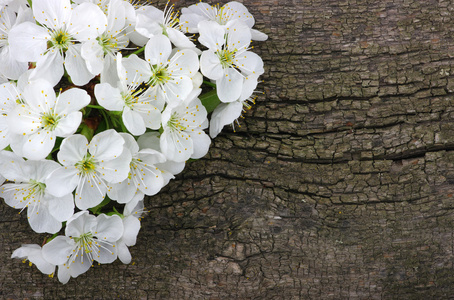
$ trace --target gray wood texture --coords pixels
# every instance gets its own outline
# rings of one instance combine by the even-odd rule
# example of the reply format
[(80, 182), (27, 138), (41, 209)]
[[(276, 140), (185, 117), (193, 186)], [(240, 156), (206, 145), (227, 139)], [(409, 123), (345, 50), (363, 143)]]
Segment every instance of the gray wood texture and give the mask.
[[(213, 141), (211, 150), (205, 158), (188, 164), (187, 169), (157, 195), (147, 200), (148, 215), (144, 218), (136, 247), (131, 247), (134, 264), (96, 265), (86, 273), (64, 285), (42, 274), (35, 268), (9, 258), (12, 252), (23, 243), (40, 243), (44, 237), (31, 232), (25, 217), (4, 204), (0, 205), (0, 298), (11, 299), (85, 299), (425, 299), (446, 299), (454, 296), (453, 244), (454, 194), (454, 76), (453, 6), (451, 1), (441, 0), (243, 0), (256, 19), (256, 28), (270, 35), (267, 42), (254, 43), (254, 50), (263, 58), (266, 68), (256, 105), (246, 113), (235, 133), (229, 128)], [(173, 1), (178, 8), (197, 1)], [(155, 5), (163, 9), (164, 0)]]

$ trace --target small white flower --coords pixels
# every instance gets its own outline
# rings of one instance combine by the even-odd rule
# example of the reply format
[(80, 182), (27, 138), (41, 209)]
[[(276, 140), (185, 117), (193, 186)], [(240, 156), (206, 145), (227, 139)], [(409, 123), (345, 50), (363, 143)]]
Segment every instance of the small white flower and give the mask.
[(128, 85), (126, 81), (126, 72), (122, 64), (122, 58), (120, 53), (117, 54), (117, 64), (119, 81), (113, 86), (109, 83), (96, 84), (94, 92), (97, 100), (100, 105), (111, 111), (121, 111), (123, 122), (125, 126), (132, 135), (140, 135), (144, 133), (146, 128), (155, 129), (159, 129), (161, 125), (161, 112), (165, 103), (164, 99), (159, 100), (156, 96), (156, 90), (152, 89), (147, 89), (144, 91), (135, 84), (132, 83)]
[(124, 143), (124, 139), (118, 133), (111, 129), (95, 135), (89, 144), (85, 136), (76, 134), (64, 139), (57, 155), (59, 161), (63, 166), (52, 173), (48, 180), (48, 186), (49, 192), (57, 196), (63, 195), (71, 192), (76, 189), (75, 199), (76, 205), (79, 209), (87, 209), (95, 206), (102, 202), (106, 194), (109, 184), (121, 182), (128, 176), (131, 155), (129, 151), (123, 147)]
[(201, 2), (182, 9), (182, 14), (180, 18), (180, 25), (183, 32), (197, 33), (199, 32), (198, 25), (201, 21), (208, 20), (216, 22), (221, 25), (225, 25), (232, 20), (238, 20), (243, 22), (250, 28), (252, 40), (264, 41), (269, 37), (265, 34), (252, 28), (255, 22), (254, 18), (243, 4), (236, 1), (232, 1), (219, 8), (219, 6), (210, 6), (209, 4)]
[(62, 93), (57, 97), (51, 84), (44, 80), (36, 80), (27, 85), (21, 95), (22, 103), (9, 113), (7, 117), (7, 123), (10, 130), (14, 133), (20, 135), (16, 138), (18, 143), (16, 146), (21, 145), (20, 153), (26, 158), (35, 160), (44, 159), (51, 151), (55, 144), (56, 137), (66, 137), (71, 135), (76, 131), (80, 124), (82, 119), (82, 113), (78, 111), (90, 103), (90, 97), (85, 90), (77, 88), (72, 88)]
[(59, 164), (50, 160), (35, 161), (31, 160), (25, 161), (18, 157), (14, 158), (11, 153), (7, 156), (6, 151), (1, 154), (4, 161), (1, 165), (2, 170), (2, 174), (9, 182), (3, 185), (0, 190), (0, 194), (7, 204), (14, 208), (23, 210), (27, 207), (27, 212), (28, 220), (32, 229), (36, 232), (41, 233), (45, 232), (52, 233), (58, 232), (62, 228), (62, 223), (70, 218), (74, 212), (74, 199), (71, 193), (58, 197), (49, 194), (46, 185), (48, 177), (53, 171), (59, 168)]
[(197, 97), (200, 91), (196, 92), (177, 107), (167, 107), (162, 114), (162, 120), (163, 132), (160, 138), (160, 147), (162, 152), (169, 159), (178, 162), (183, 162), (190, 158), (202, 158), (208, 151), (211, 141), (204, 131), (208, 124), (207, 117), (207, 112), (205, 108)]
[(132, 5), (128, 2), (121, 0), (112, 0), (105, 4), (98, 1), (98, 5), (102, 7), (105, 5), (108, 7), (107, 14), (107, 26), (106, 31), (100, 33), (100, 35), (95, 39), (91, 39), (82, 43), (81, 54), (86, 61), (88, 69), (92, 74), (96, 75), (101, 74), (101, 82), (109, 82), (110, 77), (116, 78), (116, 54), (121, 50), (126, 49), (129, 43), (129, 39), (125, 31), (128, 25), (125, 14), (129, 9), (133, 9)]
[(216, 81), (218, 98), (223, 102), (230, 102), (235, 101), (240, 97), (243, 87), (244, 76), (253, 75), (259, 76), (264, 72), (262, 59), (255, 53), (247, 51), (250, 43), (250, 33), (242, 22), (234, 20), (228, 22), (224, 27), (213, 21), (203, 21), (199, 23), (200, 36), (199, 41), (210, 49), (203, 52), (200, 59), (200, 66), (202, 74), (211, 79)]
[(145, 45), (145, 57), (146, 61), (139, 59), (136, 55), (132, 55), (123, 61), (128, 76), (127, 81), (131, 83), (139, 84), (143, 82), (156, 89), (158, 99), (163, 99), (170, 105), (176, 106), (185, 99), (193, 89), (193, 84), (191, 79), (199, 69), (199, 62), (197, 54), (191, 49), (177, 50), (173, 56), (171, 44), (168, 38), (162, 35), (158, 35), (150, 38), (149, 42)]
[(138, 11), (136, 21), (136, 31), (146, 37), (150, 38), (157, 35), (166, 35), (176, 47), (182, 49), (188, 48), (195, 51), (199, 51), (191, 40), (181, 32), (178, 20), (178, 15), (174, 10), (174, 5), (171, 5), (167, 11), (168, 3), (163, 11), (162, 11), (150, 5), (143, 8), (144, 9)]
[(45, 260), (54, 265), (58, 265), (58, 277), (59, 281), (65, 284), (69, 281), (70, 277), (76, 277), (85, 272), (92, 266), (93, 261), (97, 261), (100, 263), (112, 263), (117, 257), (117, 249), (115, 244), (123, 235), (123, 223), (120, 217), (116, 215), (111, 216), (107, 216), (103, 214), (97, 217), (89, 215), (88, 211), (82, 211), (73, 215), (67, 222), (65, 232), (65, 236), (58, 236), (43, 246), (42, 250), (42, 254)]
[(24, 22), (10, 30), (9, 39), (11, 49), (17, 60), (27, 62), (37, 62), (31, 77), (36, 78), (45, 77), (53, 86), (59, 82), (64, 73), (63, 64), (75, 85), (85, 85), (94, 75), (90, 73), (81, 54), (81, 44), (77, 43), (94, 39), (101, 33), (105, 31), (107, 24), (106, 16), (97, 5), (90, 3), (83, 3), (72, 7), (69, 0), (47, 0), (45, 1), (34, 1), (33, 6), (33, 14), (36, 20), (41, 26), (31, 22)]
[(43, 258), (42, 253), (42, 249), (40, 245), (34, 244), (24, 244), (19, 248), (12, 253), (11, 258), (22, 259), (25, 264), (25, 260), (29, 260), (29, 265), (35, 264), (38, 269), (44, 274), (52, 275), (55, 270), (55, 265), (50, 263)]

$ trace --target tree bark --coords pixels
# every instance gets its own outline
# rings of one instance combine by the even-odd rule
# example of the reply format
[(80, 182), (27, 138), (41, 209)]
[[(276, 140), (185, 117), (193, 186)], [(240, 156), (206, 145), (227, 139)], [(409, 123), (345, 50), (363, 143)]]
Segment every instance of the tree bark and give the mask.
[[(213, 142), (207, 157), (187, 164), (187, 168), (156, 196), (145, 201), (149, 212), (143, 221), (136, 246), (130, 248), (134, 263), (97, 266), (65, 285), (40, 273), (37, 269), (10, 258), (12, 251), (24, 243), (39, 243), (44, 238), (31, 231), (25, 217), (3, 203), (0, 207), (0, 297), (8, 299), (32, 298), (211, 299), (435, 299), (451, 297), (454, 293), (453, 247), (454, 207), (454, 99), (454, 53), (452, 3), (446, 0), (377, 0), (243, 0), (256, 20), (256, 28), (270, 35), (267, 42), (254, 43), (254, 50), (263, 58), (266, 68), (256, 105), (246, 113), (235, 133), (228, 127)], [(197, 1), (173, 1), (177, 7), (187, 6)], [(163, 9), (165, 0), (155, 4)]]

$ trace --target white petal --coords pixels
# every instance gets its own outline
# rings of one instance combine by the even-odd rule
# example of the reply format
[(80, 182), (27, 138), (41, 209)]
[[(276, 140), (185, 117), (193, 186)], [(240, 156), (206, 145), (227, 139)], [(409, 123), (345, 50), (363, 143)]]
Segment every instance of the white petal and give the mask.
[(204, 156), (208, 153), (209, 147), (211, 143), (211, 139), (209, 137), (205, 132), (201, 131), (191, 135), (191, 137), (193, 141), (194, 149), (191, 158), (196, 159), (198, 159)]
[(13, 56), (18, 60), (24, 62), (37, 61), (41, 54), (45, 52), (47, 48), (47, 41), (50, 37), (48, 31), (44, 28), (33, 23), (29, 22), (25, 22), (12, 28), (9, 33), (8, 37), (8, 41), (10, 45)]
[(20, 247), (13, 252), (11, 258), (28, 259), (31, 263), (35, 264), (40, 271), (45, 274), (50, 274), (54, 273), (55, 269), (55, 265), (48, 262), (43, 258), (42, 253), (42, 249), (39, 245), (33, 244), (25, 244)]
[(141, 115), (138, 113), (132, 110), (128, 107), (125, 107), (122, 117), (124, 124), (130, 133), (136, 136), (140, 135), (144, 133), (146, 129), (144, 121)]
[(94, 259), (100, 263), (112, 263), (117, 257), (117, 247), (113, 247), (115, 246), (110, 243), (106, 243), (101, 240), (98, 240), (97, 243), (101, 245), (98, 249), (98, 253), (94, 253)]
[(62, 165), (67, 166), (72, 166), (83, 159), (87, 152), (88, 148), (88, 141), (86, 137), (78, 134), (79, 135), (74, 135), (64, 139), (60, 147), (60, 150), (57, 155), (59, 161)]
[(124, 58), (122, 62), (125, 69), (126, 69), (126, 73), (127, 77), (125, 79), (128, 84), (139, 84), (143, 82), (147, 82), (150, 78), (152, 74), (149, 64), (145, 61), (141, 59), (135, 54), (128, 57), (129, 58)]
[(99, 7), (93, 3), (89, 3), (85, 2), (73, 8), (71, 17), (70, 26), (68, 26), (68, 31), (79, 41), (86, 41), (92, 39), (94, 39), (105, 31), (107, 27), (107, 19), (105, 15)]
[(133, 199), (137, 192), (137, 188), (131, 180), (127, 179), (119, 183), (113, 184), (110, 188), (107, 193), (109, 197), (110, 198), (117, 201), (119, 203), (127, 203)]
[(61, 118), (58, 122), (58, 124), (54, 131), (55, 136), (62, 137), (66, 137), (71, 135), (75, 133), (79, 126), (81, 122), (82, 118), (82, 114), (79, 110), (74, 112), (70, 113), (64, 117)]
[(104, 200), (107, 190), (106, 184), (99, 176), (88, 174), (81, 179), (79, 184), (76, 188), (75, 199), (75, 203), (78, 208), (82, 210), (92, 208), (96, 206)]
[(199, 64), (198, 55), (193, 50), (189, 49), (182, 50), (177, 50), (176, 54), (172, 57), (170, 62), (168, 68), (172, 73), (172, 75), (177, 77), (182, 75), (186, 75), (190, 77), (195, 75), (199, 68)]
[(241, 114), (243, 106), (239, 101), (228, 103), (222, 103), (217, 106), (213, 112), (211, 117), (210, 124), (210, 128), (209, 130), (211, 138), (215, 138), (221, 131), (224, 126), (233, 123)]
[(97, 234), (94, 234), (98, 239), (110, 242), (114, 242), (118, 240), (122, 237), (124, 231), (122, 219), (117, 215), (108, 216), (104, 214), (100, 214), (97, 218), (97, 226), (95, 230)]
[(122, 111), (125, 105), (123, 98), (119, 89), (111, 86), (109, 83), (101, 83), (96, 85), (94, 91), (96, 99), (100, 105), (107, 109), (111, 111)]
[(58, 268), (58, 279), (62, 284), (66, 284), (69, 280), (71, 276), (70, 277), (70, 272), (68, 267), (61, 265)]
[(53, 197), (49, 199), (48, 200), (49, 210), (51, 215), (57, 220), (61, 222), (67, 221), (74, 213), (74, 198), (71, 192), (65, 196), (61, 197)]
[(104, 161), (106, 162), (99, 163), (99, 172), (101, 172), (102, 176), (107, 182), (112, 183), (116, 183), (121, 182), (127, 178), (129, 173), (130, 165), (132, 158), (131, 153), (125, 148), (121, 155), (114, 159)]
[(227, 33), (227, 46), (228, 50), (232, 51), (237, 50), (245, 50), (249, 47), (251, 40), (251, 35), (250, 28), (246, 24), (241, 21), (237, 20), (232, 20), (225, 25)]
[(128, 248), (124, 243), (120, 241), (120, 242), (117, 243), (117, 253), (118, 257), (123, 264), (128, 264), (131, 262), (132, 258)]
[(72, 216), (70, 219), (68, 219), (65, 231), (65, 235), (69, 237), (77, 237), (85, 233), (94, 232), (96, 225), (96, 217), (92, 215), (87, 211), (80, 211)]
[(61, 79), (64, 73), (63, 62), (63, 58), (61, 54), (57, 51), (52, 48), (49, 52), (44, 55), (39, 57), (36, 63), (36, 68), (30, 72), (29, 80), (32, 81), (42, 79), (46, 80), (54, 87)]
[(185, 35), (180, 31), (173, 28), (167, 28), (167, 34), (172, 43), (178, 48), (182, 49), (189, 48), (194, 48), (196, 47), (194, 43)]
[(96, 39), (92, 39), (83, 43), (81, 49), (81, 55), (86, 62), (88, 70), (94, 75), (98, 75), (103, 71), (104, 51), (102, 47)]
[(28, 62), (20, 62), (16, 60), (11, 51), (9, 46), (4, 46), (0, 55), (0, 73), (4, 74), (9, 79), (17, 80), (22, 74), (28, 70)]
[(166, 36), (162, 35), (158, 35), (150, 38), (145, 47), (145, 58), (148, 63), (152, 65), (163, 65), (167, 64), (167, 61), (171, 53), (172, 49), (170, 40)]
[(124, 232), (123, 234), (122, 241), (128, 246), (132, 246), (136, 244), (136, 239), (140, 229), (140, 221), (136, 218), (132, 216), (128, 216), (123, 219)]
[(253, 74), (257, 76), (258, 76), (264, 73), (263, 64), (263, 62), (261, 58), (255, 53), (248, 51), (246, 51), (234, 57), (234, 63), (245, 75)]
[(63, 197), (68, 194), (73, 192), (77, 185), (79, 181), (78, 171), (77, 168), (69, 166), (71, 167), (62, 167), (53, 172), (46, 181), (46, 187), (48, 192), (53, 195), (57, 197)]
[(268, 35), (266, 35), (266, 34), (254, 29), (251, 29), (251, 39), (257, 41), (264, 41), (268, 39)]
[(59, 115), (66, 114), (80, 110), (86, 106), (90, 103), (91, 99), (86, 91), (78, 88), (72, 88), (67, 90), (59, 95), (57, 104), (56, 104), (54, 112)]
[(89, 153), (99, 161), (104, 160), (106, 161), (113, 159), (119, 156), (123, 151), (123, 147), (124, 141), (120, 134), (118, 134), (115, 130), (111, 129), (97, 134), (92, 139), (88, 147)]
[(210, 79), (214, 80), (218, 80), (224, 76), (224, 72), (219, 58), (215, 53), (214, 51), (208, 50), (207, 51), (203, 51), (200, 60), (200, 69), (203, 75), (204, 75)]
[(76, 44), (69, 47), (66, 53), (65, 62), (65, 67), (73, 83), (80, 86), (87, 84), (94, 76), (88, 69), (86, 63), (81, 54), (81, 44)]
[(239, 72), (232, 68), (227, 68), (229, 69), (225, 69), (225, 73), (217, 82), (217, 94), (219, 98), (222, 102), (232, 102), (238, 100), (241, 94), (242, 90), (243, 83), (243, 79), (242, 75), (238, 73)]
[(200, 32), (199, 42), (210, 49), (210, 50), (214, 50), (221, 49), (225, 42), (224, 37), (226, 33), (224, 27), (213, 21), (207, 21), (202, 21), (198, 24), (199, 34)]
[(44, 204), (40, 204), (35, 206), (36, 207), (30, 206), (28, 207), (27, 212), (28, 220), (31, 227), (35, 232), (40, 233), (55, 233), (59, 231), (62, 227), (62, 223), (54, 218), (50, 213), (48, 209)]
[(74, 248), (74, 242), (69, 238), (65, 236), (58, 236), (46, 244), (42, 248), (42, 254), (44, 259), (50, 263), (56, 265), (60, 265), (64, 263), (68, 260), (68, 257)]
[(75, 278), (89, 270), (89, 269), (92, 265), (92, 262), (89, 255), (85, 254), (85, 250), (81, 249), (80, 251), (79, 249), (79, 255), (72, 260), (69, 265), (69, 272), (71, 276), (71, 277)]
[(71, 4), (69, 0), (48, 0), (44, 1), (36, 1), (33, 4), (33, 14), (37, 21), (42, 24), (53, 30), (59, 29), (63, 27), (63, 25), (68, 23), (71, 15)]
[(56, 138), (55, 134), (51, 131), (44, 130), (40, 130), (40, 131), (28, 136), (26, 141), (22, 149), (22, 155), (28, 159), (34, 160), (38, 160), (46, 158), (50, 153), (54, 147)]

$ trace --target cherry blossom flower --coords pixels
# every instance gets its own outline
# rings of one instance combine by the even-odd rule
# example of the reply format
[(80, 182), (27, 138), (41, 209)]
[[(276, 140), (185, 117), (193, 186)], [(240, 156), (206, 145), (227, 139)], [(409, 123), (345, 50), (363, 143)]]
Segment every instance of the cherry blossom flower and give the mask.
[(44, 159), (51, 151), (55, 144), (56, 137), (66, 137), (74, 134), (81, 122), (82, 114), (79, 110), (89, 104), (90, 98), (86, 91), (78, 88), (72, 88), (62, 93), (57, 97), (51, 84), (44, 80), (35, 80), (26, 86), (21, 96), (22, 103), (14, 108), (8, 115), (6, 120), (10, 131), (18, 135), (14, 147), (19, 148), (19, 152), (26, 158), (35, 160)]
[(264, 72), (263, 67), (263, 62), (259, 56), (253, 52), (247, 51), (250, 43), (250, 33), (242, 22), (234, 20), (222, 26), (217, 23), (206, 21), (199, 22), (200, 36), (199, 41), (210, 49), (203, 52), (200, 59), (200, 66), (202, 74), (211, 79), (216, 81), (218, 98), (223, 102), (229, 102), (236, 101), (240, 96), (242, 91), (244, 78), (248, 75), (260, 75)]
[(159, 129), (161, 125), (161, 112), (164, 106), (165, 100), (156, 98), (156, 89), (145, 89), (139, 88), (138, 84), (127, 84), (126, 79), (126, 72), (122, 64), (122, 58), (120, 52), (117, 56), (118, 79), (114, 88), (110, 83), (103, 83), (95, 85), (95, 95), (97, 100), (100, 105), (111, 111), (121, 111), (124, 124), (130, 133), (134, 135), (139, 135), (144, 133), (146, 128), (155, 129)]
[(82, 211), (73, 215), (67, 222), (65, 232), (65, 236), (59, 236), (44, 245), (42, 249), (42, 255), (47, 262), (58, 266), (58, 277), (59, 281), (65, 284), (69, 281), (70, 277), (76, 277), (86, 272), (92, 266), (93, 260), (102, 263), (112, 263), (117, 257), (117, 249), (115, 244), (123, 235), (123, 223), (120, 217), (116, 215), (108, 216), (102, 214), (97, 217), (90, 215), (88, 211)]
[(77, 134), (64, 139), (57, 154), (58, 160), (63, 166), (54, 171), (48, 179), (48, 191), (56, 196), (64, 195), (71, 192), (76, 188), (75, 199), (76, 206), (80, 209), (87, 209), (95, 206), (102, 202), (106, 194), (108, 188), (108, 184), (111, 184), (123, 181), (128, 175), (131, 156), (130, 152), (122, 146), (125, 142), (121, 135), (112, 129), (102, 132), (94, 136), (89, 144), (85, 136)]
[(180, 29), (178, 18), (178, 14), (174, 11), (174, 7), (172, 4), (167, 10), (168, 4), (167, 4), (164, 11), (162, 11), (150, 5), (142, 7), (144, 8), (138, 11), (137, 15), (135, 28), (137, 32), (146, 37), (150, 38), (157, 35), (166, 35), (175, 46), (181, 49), (189, 48), (197, 52), (198, 50), (195, 45)]
[(264, 41), (269, 37), (265, 34), (252, 28), (255, 23), (254, 17), (249, 12), (247, 8), (243, 4), (236, 1), (232, 1), (219, 8), (219, 6), (210, 6), (208, 3), (199, 2), (181, 10), (182, 14), (180, 18), (180, 26), (183, 32), (195, 33), (199, 33), (198, 25), (201, 21), (208, 20), (216, 22), (221, 25), (225, 25), (232, 20), (238, 20), (244, 22), (250, 29), (252, 40)]
[(60, 197), (56, 197), (50, 194), (46, 187), (47, 180), (50, 173), (59, 168), (59, 164), (53, 161), (49, 160), (36, 161), (30, 160), (25, 161), (4, 152), (2, 154), (4, 162), (1, 165), (2, 168), (1, 173), (9, 182), (3, 185), (0, 190), (0, 194), (7, 204), (14, 208), (23, 210), (27, 207), (27, 212), (28, 220), (32, 229), (36, 232), (41, 233), (45, 232), (52, 233), (58, 232), (62, 228), (62, 223), (70, 218), (74, 212), (74, 199), (72, 194), (68, 193)]
[(24, 22), (10, 30), (9, 41), (11, 49), (17, 60), (25, 62), (36, 62), (36, 68), (31, 76), (35, 78), (44, 77), (54, 86), (59, 82), (64, 72), (63, 65), (74, 83), (78, 85), (84, 85), (94, 76), (88, 69), (85, 61), (81, 55), (81, 44), (75, 42), (81, 42), (96, 38), (100, 33), (104, 32), (107, 26), (107, 18), (97, 5), (90, 3), (82, 3), (72, 8), (70, 0), (47, 0), (45, 1), (35, 1), (32, 8), (34, 17), (41, 26), (31, 22)]
[(123, 61), (128, 76), (127, 80), (129, 84), (135, 81), (136, 84), (145, 83), (156, 89), (157, 98), (165, 100), (170, 105), (176, 106), (185, 99), (193, 89), (193, 84), (191, 79), (198, 70), (199, 66), (198, 55), (190, 49), (178, 50), (172, 56), (172, 47), (169, 39), (162, 35), (151, 37), (145, 48), (145, 61), (139, 58), (135, 55), (132, 55)]
[(204, 131), (208, 124), (207, 116), (207, 112), (205, 108), (197, 97), (200, 92), (200, 89), (198, 93), (194, 93), (177, 107), (167, 107), (162, 114), (162, 122), (163, 132), (160, 138), (160, 147), (162, 151), (168, 159), (178, 162), (183, 162), (190, 158), (201, 158), (207, 153), (211, 141)]

